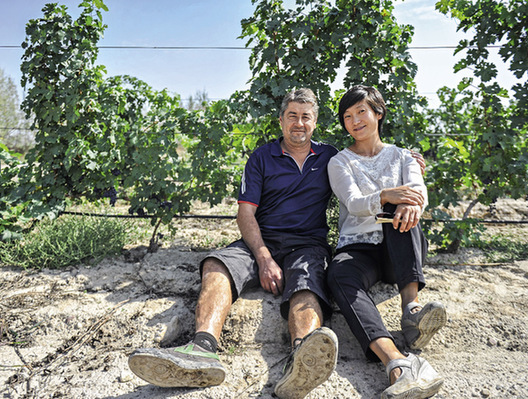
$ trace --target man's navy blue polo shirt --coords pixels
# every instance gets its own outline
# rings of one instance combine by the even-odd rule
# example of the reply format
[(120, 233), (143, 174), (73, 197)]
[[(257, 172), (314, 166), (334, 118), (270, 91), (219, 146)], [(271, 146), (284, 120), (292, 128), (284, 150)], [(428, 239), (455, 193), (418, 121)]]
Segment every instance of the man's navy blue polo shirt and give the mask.
[(282, 150), (280, 143), (281, 138), (256, 149), (248, 159), (243, 175), (238, 199), (238, 203), (247, 203), (257, 206), (256, 218), (262, 231), (318, 236), (326, 238), (328, 227), (326, 221), (326, 208), (332, 192), (329, 183), (327, 172), (328, 161), (338, 152), (334, 147), (323, 143), (311, 142), (311, 152), (307, 157), (301, 170), (293, 158)]

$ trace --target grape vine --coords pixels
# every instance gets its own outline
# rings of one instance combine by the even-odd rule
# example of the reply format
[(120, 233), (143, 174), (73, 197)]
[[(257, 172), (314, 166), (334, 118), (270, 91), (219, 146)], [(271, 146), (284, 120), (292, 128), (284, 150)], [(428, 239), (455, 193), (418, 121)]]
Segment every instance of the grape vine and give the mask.
[[(457, 51), (472, 48), (456, 68), (476, 67), (474, 79), (463, 80), (457, 88), (444, 88), (439, 92), (441, 106), (429, 111), (425, 99), (417, 95), (414, 79), (417, 69), (408, 52), (413, 32), (412, 26), (398, 24), (394, 16), (392, 1), (296, 0), (294, 8), (286, 9), (281, 0), (256, 0), (255, 15), (241, 21), (242, 36), (252, 48), (250, 63), (253, 75), (248, 89), (196, 112), (182, 108), (179, 96), (152, 89), (147, 83), (130, 76), (106, 77), (105, 67), (97, 64), (98, 43), (105, 29), (101, 12), (109, 10), (102, 0), (82, 1), (80, 16), (74, 21), (64, 5), (48, 4), (43, 8), (43, 17), (28, 21), (21, 68), (27, 95), (22, 106), (37, 130), (36, 145), (23, 161), (0, 145), (0, 232), (2, 240), (16, 239), (32, 220), (58, 216), (70, 202), (128, 200), (130, 214), (150, 217), (154, 228), (152, 241), (156, 240), (158, 226), (188, 211), (195, 199), (213, 204), (235, 194), (246, 156), (256, 147), (281, 135), (277, 119), (281, 99), (286, 91), (296, 87), (311, 87), (319, 97), (320, 113), (315, 138), (343, 148), (349, 139), (336, 122), (336, 107), (343, 90), (356, 83), (377, 86), (386, 99), (389, 117), (384, 128), (384, 140), (423, 151), (428, 164), (427, 177), (433, 218), (445, 219), (444, 210), (468, 200), (492, 206), (499, 197), (519, 198), (528, 192), (527, 35), (527, 4), (521, 0), (439, 0), (437, 9), (460, 20), (460, 29), (477, 31), (472, 41), (461, 42)], [(468, 217), (463, 222), (429, 226), (427, 232), (435, 244), (453, 249), (473, 236), (476, 226)], [(496, 70), (488, 60), (486, 47), (505, 37), (509, 38), (500, 53), (520, 81), (513, 89), (513, 97), (495, 82)], [(330, 87), (335, 83), (338, 68), (345, 66), (342, 88), (332, 93)]]

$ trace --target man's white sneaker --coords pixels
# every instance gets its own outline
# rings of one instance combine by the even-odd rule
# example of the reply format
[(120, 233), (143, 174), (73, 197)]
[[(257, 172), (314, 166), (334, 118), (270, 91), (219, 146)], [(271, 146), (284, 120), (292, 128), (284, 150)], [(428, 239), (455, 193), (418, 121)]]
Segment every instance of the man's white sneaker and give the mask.
[(187, 345), (168, 349), (158, 349), (152, 348), (138, 349), (130, 356), (128, 361), (130, 369), (139, 377), (152, 384), (163, 387), (204, 387), (218, 385), (224, 381), (225, 377), (225, 370), (220, 362), (217, 354), (212, 352), (207, 351), (192, 343)]
[(275, 388), (275, 394), (282, 399), (300, 399), (305, 397), (308, 393), (328, 379), (336, 367), (338, 348), (338, 342), (337, 337), (333, 331), (326, 327), (322, 327), (315, 330), (303, 338), (302, 342), (294, 349), (288, 360), (284, 369), (284, 375), (278, 382)]

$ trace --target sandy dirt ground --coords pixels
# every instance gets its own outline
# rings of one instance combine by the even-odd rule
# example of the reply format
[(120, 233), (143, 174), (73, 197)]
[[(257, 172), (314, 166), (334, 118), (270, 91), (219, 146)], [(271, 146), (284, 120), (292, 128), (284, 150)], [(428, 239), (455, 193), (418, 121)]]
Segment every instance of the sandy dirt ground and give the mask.
[[(171, 389), (152, 386), (133, 375), (127, 365), (127, 357), (138, 347), (164, 347), (184, 344), (191, 338), (194, 326), (194, 309), (199, 291), (198, 263), (206, 252), (193, 249), (185, 238), (205, 228), (204, 221), (196, 221), (181, 228), (182, 236), (150, 255), (134, 249), (117, 258), (107, 259), (95, 266), (80, 265), (63, 270), (26, 271), (7, 267), (0, 268), (0, 393), (2, 398), (96, 398), (100, 399), (179, 398), (272, 398), (274, 384), (280, 377), (289, 348), (287, 326), (278, 313), (279, 299), (258, 290), (247, 293), (234, 304), (226, 322), (220, 345), (220, 357), (228, 372), (223, 385), (202, 389)], [(498, 264), (487, 262), (482, 251), (466, 249), (455, 255), (443, 254), (428, 257), (425, 270), (427, 286), (420, 295), (421, 301), (440, 300), (448, 307), (448, 323), (421, 353), (445, 378), (445, 385), (435, 398), (528, 398), (528, 261)], [(367, 361), (339, 312), (335, 312), (326, 325), (335, 331), (339, 339), (339, 356), (336, 370), (328, 381), (312, 392), (307, 398), (378, 398), (388, 384), (382, 364)], [(398, 293), (392, 285), (378, 284), (371, 293), (399, 347), (405, 349), (398, 323), (401, 315)], [(500, 207), (498, 216), (516, 220), (528, 219), (528, 201), (516, 201)], [(225, 221), (207, 230), (229, 240), (237, 235), (234, 221)], [(498, 232), (516, 230), (519, 236), (527, 237), (528, 227), (493, 226)]]

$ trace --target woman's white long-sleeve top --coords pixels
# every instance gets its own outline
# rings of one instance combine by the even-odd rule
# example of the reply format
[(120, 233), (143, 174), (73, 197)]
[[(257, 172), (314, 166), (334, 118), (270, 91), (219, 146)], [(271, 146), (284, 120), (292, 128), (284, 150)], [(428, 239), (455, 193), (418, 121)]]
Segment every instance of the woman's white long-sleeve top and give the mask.
[(382, 212), (380, 194), (383, 189), (392, 188), (405, 185), (421, 191), (425, 199), (423, 210), (427, 204), (427, 193), (419, 164), (412, 156), (410, 151), (386, 143), (381, 151), (373, 157), (361, 156), (346, 148), (338, 153), (329, 161), (328, 168), (329, 179), (333, 191), (339, 200), (340, 207), (339, 226), (339, 237), (337, 248), (356, 243), (367, 243), (378, 244), (383, 241), (383, 234), (381, 224), (375, 224), (375, 215)]

